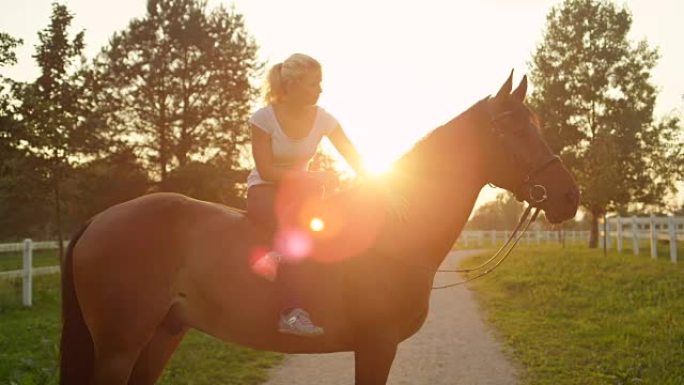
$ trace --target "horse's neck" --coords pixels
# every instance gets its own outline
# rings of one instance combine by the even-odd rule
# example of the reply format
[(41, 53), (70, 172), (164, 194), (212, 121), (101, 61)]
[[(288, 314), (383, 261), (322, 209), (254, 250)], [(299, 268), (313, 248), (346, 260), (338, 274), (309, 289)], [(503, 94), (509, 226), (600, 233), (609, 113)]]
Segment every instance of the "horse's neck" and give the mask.
[(397, 181), (395, 187), (398, 195), (403, 196), (407, 203), (407, 221), (393, 224), (387, 233), (394, 250), (400, 250), (401, 257), (409, 263), (420, 264), (436, 270), (452, 246), (467, 221), (479, 193), (484, 184), (482, 145), (477, 131), (482, 123), (473, 108), (435, 131), (431, 134), (400, 162), (399, 169), (405, 168), (407, 173)]

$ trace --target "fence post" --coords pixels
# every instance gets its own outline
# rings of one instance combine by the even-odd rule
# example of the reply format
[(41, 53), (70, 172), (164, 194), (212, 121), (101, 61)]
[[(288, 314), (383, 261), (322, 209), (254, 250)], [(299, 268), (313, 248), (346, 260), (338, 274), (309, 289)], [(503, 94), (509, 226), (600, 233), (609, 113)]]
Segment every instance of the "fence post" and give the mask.
[(656, 257), (657, 259), (657, 235), (655, 227), (655, 218), (654, 214), (650, 214), (650, 241), (651, 257), (655, 259)]
[(600, 249), (604, 249), (605, 245), (606, 238), (605, 229), (605, 218), (601, 217), (598, 220), (598, 245)]
[(490, 233), (491, 243), (492, 245), (496, 245), (496, 230), (491, 230)]
[(617, 249), (618, 253), (621, 253), (623, 248), (623, 235), (622, 222), (622, 218), (619, 216), (616, 217), (617, 231)]
[(637, 217), (632, 215), (631, 221), (632, 227), (633, 251), (634, 255), (637, 256), (639, 255), (639, 248), (638, 229)]
[(31, 239), (25, 239), (23, 247), (23, 270), (22, 279), (23, 283), (22, 298), (23, 305), (28, 307), (32, 306), (32, 243)]
[(670, 242), (670, 258), (672, 263), (677, 263), (677, 246), (676, 227), (675, 220), (674, 216), (668, 216), (668, 226)]

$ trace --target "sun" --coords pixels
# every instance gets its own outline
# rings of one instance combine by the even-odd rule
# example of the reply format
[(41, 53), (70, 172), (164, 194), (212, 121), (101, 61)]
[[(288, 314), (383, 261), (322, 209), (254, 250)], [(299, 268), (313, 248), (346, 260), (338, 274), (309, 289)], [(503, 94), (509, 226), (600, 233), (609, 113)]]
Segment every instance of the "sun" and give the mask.
[(393, 161), (392, 157), (375, 153), (377, 154), (371, 154), (364, 156), (364, 166), (367, 171), (371, 174), (376, 175), (383, 175), (388, 173), (392, 171), (393, 165)]
[[(364, 170), (369, 174), (378, 176), (385, 175), (393, 171), (394, 164), (400, 155), (394, 145), (394, 143), (389, 143), (385, 142), (382, 146), (379, 146), (379, 141), (374, 142), (368, 138), (363, 138), (363, 140), (359, 140), (357, 144), (357, 150), (360, 154)], [(352, 168), (341, 156), (334, 148), (330, 142), (324, 142), (322, 148), (324, 153), (334, 160), (334, 168), (343, 175), (353, 175), (355, 174)]]

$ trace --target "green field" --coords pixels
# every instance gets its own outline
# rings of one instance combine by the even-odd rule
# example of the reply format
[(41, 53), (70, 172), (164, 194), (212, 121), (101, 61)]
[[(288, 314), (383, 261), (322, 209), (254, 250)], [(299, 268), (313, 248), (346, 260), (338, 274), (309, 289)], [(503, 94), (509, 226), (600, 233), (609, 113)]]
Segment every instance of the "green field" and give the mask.
[[(59, 304), (59, 275), (53, 274), (34, 278), (34, 287), (33, 308), (25, 308), (21, 307), (21, 281), (17, 279), (0, 279), (0, 385), (16, 384), (21, 385), (57, 384), (57, 365), (60, 316)], [(264, 353), (229, 345), (201, 333), (194, 331), (188, 334), (167, 367), (159, 383), (167, 385), (187, 384), (198, 385), (232, 384), (239, 385), (261, 384), (266, 378), (266, 370), (281, 361), (281, 355), (270, 353)]]
[[(684, 261), (674, 265), (665, 257), (654, 260), (643, 254), (639, 257), (611, 252), (605, 258), (602, 251), (583, 248), (562, 248), (558, 246), (528, 246), (515, 250), (507, 261), (492, 275), (474, 282), (472, 286), (488, 320), (504, 340), (507, 351), (521, 366), (521, 384), (549, 385), (636, 384), (670, 385), (684, 384)], [(473, 265), (483, 258), (467, 260), (466, 265)]]
[[(58, 249), (53, 250), (34, 250), (32, 255), (33, 259), (33, 267), (54, 266), (59, 265)], [(0, 272), (2, 271), (17, 270), (22, 269), (23, 263), (23, 258), (21, 250), (16, 252), (6, 252), (0, 253)]]

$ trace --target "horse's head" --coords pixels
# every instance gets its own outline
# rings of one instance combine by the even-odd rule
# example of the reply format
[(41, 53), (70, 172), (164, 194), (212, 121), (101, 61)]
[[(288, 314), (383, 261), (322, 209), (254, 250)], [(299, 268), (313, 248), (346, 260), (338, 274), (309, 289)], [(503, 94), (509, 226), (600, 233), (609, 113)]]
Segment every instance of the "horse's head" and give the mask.
[(575, 181), (558, 156), (554, 154), (541, 136), (538, 117), (523, 103), (527, 89), (527, 81), (525, 76), (518, 87), (512, 92), (512, 73), (494, 98), (489, 98), (481, 102), (485, 107), (489, 129), (485, 135), (490, 150), (487, 155), (486, 173), (488, 182), (513, 192), (518, 200), (525, 201), (534, 206), (543, 209), (550, 223), (558, 223), (574, 217), (579, 204), (579, 191)]

